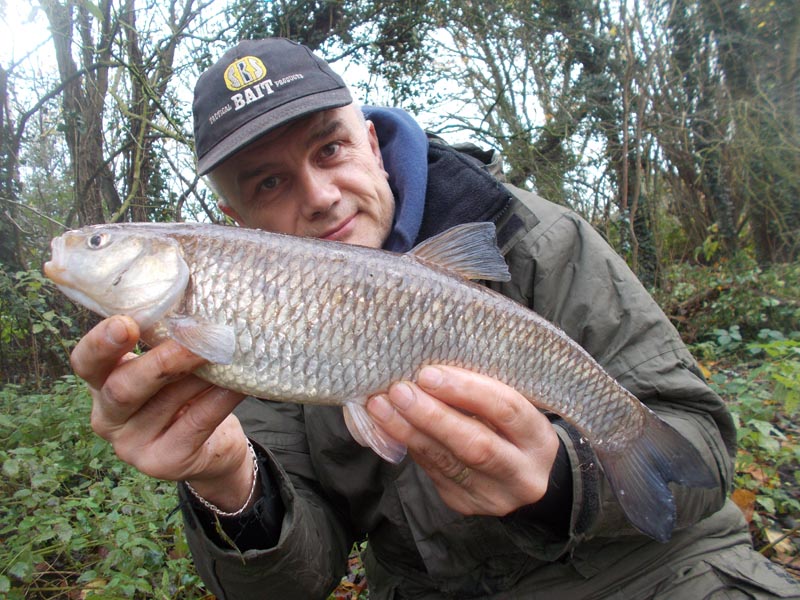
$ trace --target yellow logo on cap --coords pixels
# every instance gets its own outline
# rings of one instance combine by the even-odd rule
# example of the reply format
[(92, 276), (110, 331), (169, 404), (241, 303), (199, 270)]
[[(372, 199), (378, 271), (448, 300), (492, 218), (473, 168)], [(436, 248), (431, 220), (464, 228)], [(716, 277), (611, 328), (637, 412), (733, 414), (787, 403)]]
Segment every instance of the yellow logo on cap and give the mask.
[(258, 58), (254, 56), (247, 56), (238, 59), (227, 67), (224, 74), (224, 78), (227, 88), (232, 91), (237, 91), (243, 88), (261, 80), (266, 76), (267, 70), (262, 61)]

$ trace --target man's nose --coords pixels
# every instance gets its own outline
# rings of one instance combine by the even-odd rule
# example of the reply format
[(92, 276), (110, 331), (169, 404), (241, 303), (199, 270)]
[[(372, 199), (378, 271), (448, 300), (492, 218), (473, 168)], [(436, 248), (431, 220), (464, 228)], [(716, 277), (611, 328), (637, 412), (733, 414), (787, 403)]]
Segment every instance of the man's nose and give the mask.
[(302, 175), (302, 188), (303, 198), (301, 199), (304, 216), (308, 219), (312, 219), (329, 211), (341, 198), (341, 192), (333, 177), (330, 173), (316, 169), (309, 169)]

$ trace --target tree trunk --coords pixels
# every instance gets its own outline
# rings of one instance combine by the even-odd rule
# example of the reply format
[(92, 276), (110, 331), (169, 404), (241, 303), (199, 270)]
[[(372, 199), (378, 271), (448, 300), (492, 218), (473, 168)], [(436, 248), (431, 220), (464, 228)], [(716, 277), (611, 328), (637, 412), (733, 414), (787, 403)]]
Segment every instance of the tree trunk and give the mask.
[[(107, 215), (117, 210), (121, 203), (115, 184), (113, 173), (104, 156), (103, 128), (104, 103), (108, 85), (108, 73), (110, 62), (111, 16), (108, 1), (100, 3), (104, 16), (101, 26), (101, 42), (96, 46), (91, 38), (89, 16), (85, 8), (79, 8), (70, 0), (64, 6), (55, 0), (41, 0), (50, 23), (58, 68), (63, 86), (63, 103), (65, 134), (70, 156), (74, 182), (75, 204), (80, 225), (105, 222)], [(78, 26), (81, 39), (83, 65), (80, 71), (74, 61), (72, 51), (75, 22), (73, 16), (74, 10), (78, 11)]]
[(19, 250), (20, 239), (18, 229), (15, 224), (16, 220), (17, 207), (14, 203), (17, 198), (17, 181), (19, 144), (15, 142), (14, 130), (10, 112), (8, 93), (8, 72), (0, 66), (0, 266), (12, 273), (23, 268)]

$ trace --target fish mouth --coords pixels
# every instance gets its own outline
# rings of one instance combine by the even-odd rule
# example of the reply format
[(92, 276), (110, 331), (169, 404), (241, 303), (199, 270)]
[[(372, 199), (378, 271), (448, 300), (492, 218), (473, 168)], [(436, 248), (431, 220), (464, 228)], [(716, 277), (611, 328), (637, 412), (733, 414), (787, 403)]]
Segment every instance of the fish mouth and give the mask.
[(59, 237), (51, 241), (51, 260), (45, 262), (43, 269), (45, 276), (58, 285), (66, 284), (65, 274), (66, 270), (62, 265), (62, 257), (64, 245), (63, 239)]
[(63, 275), (66, 271), (64, 269), (54, 264), (53, 261), (49, 261), (44, 264), (43, 269), (45, 276), (57, 284), (61, 284), (65, 283)]

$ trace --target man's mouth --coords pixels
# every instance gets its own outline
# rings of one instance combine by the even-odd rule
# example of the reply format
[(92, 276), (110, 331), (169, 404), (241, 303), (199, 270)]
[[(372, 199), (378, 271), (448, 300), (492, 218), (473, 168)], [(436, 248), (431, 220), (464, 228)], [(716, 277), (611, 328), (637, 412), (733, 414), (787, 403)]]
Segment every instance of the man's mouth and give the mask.
[(353, 228), (356, 215), (353, 215), (333, 227), (329, 229), (319, 236), (320, 239), (338, 241), (344, 238)]

